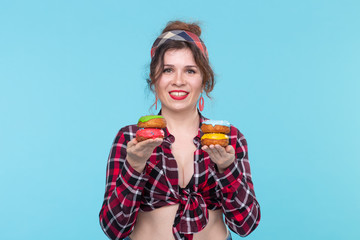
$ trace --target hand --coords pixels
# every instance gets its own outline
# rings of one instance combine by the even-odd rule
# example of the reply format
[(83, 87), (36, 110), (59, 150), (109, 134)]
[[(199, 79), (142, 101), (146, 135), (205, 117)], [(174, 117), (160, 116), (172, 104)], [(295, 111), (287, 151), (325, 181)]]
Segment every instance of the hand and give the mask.
[(129, 163), (136, 171), (141, 172), (143, 171), (147, 161), (150, 157), (155, 148), (160, 145), (163, 141), (163, 139), (159, 138), (154, 139), (150, 139), (140, 142), (138, 142), (135, 137), (134, 140), (133, 138), (127, 145), (127, 160)]
[(235, 152), (234, 148), (230, 145), (226, 146), (225, 148), (217, 144), (216, 145), (204, 146), (201, 148), (206, 152), (207, 152), (210, 158), (217, 166), (220, 173), (223, 173), (226, 169), (228, 167), (234, 162), (235, 158)]

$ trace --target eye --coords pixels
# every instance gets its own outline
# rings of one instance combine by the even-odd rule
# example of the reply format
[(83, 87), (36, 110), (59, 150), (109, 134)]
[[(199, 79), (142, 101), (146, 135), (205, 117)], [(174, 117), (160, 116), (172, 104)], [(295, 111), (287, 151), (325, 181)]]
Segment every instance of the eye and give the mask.
[(192, 69), (189, 69), (188, 68), (187, 73), (191, 74), (195, 74), (196, 72), (196, 71)]
[(172, 68), (164, 68), (163, 73), (170, 73), (174, 70)]

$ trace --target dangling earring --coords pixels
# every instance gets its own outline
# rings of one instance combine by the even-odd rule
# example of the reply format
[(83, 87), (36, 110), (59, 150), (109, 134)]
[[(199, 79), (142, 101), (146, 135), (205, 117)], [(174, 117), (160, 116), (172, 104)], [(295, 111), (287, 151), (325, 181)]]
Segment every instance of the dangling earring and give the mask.
[(158, 99), (156, 95), (155, 104), (155, 110), (157, 110), (157, 105)]
[(199, 100), (199, 110), (202, 111), (204, 110), (204, 99), (202, 95), (202, 92)]

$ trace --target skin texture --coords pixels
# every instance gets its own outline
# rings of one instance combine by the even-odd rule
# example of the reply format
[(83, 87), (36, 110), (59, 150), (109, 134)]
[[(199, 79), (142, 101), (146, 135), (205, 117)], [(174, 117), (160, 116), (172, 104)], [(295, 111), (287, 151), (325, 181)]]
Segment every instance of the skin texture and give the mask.
[[(162, 108), (174, 112), (193, 110), (203, 89), (202, 84), (202, 75), (193, 57), (191, 50), (187, 49), (179, 49), (181, 50), (169, 49), (164, 56), (164, 68), (161, 76), (155, 85), (155, 90), (158, 97), (161, 102)], [(182, 100), (175, 100), (170, 95), (170, 91), (182, 91), (187, 93), (187, 97)]]

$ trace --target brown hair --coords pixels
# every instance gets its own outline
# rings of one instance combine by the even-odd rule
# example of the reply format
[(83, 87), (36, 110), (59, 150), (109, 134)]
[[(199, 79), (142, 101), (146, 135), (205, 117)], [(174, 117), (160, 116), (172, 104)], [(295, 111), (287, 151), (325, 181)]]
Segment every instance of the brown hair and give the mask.
[[(194, 59), (200, 70), (202, 74), (203, 78), (202, 84), (207, 95), (210, 99), (209, 93), (213, 90), (215, 82), (214, 73), (211, 67), (207, 58), (203, 54), (200, 49), (191, 43), (180, 41), (168, 41), (161, 45), (156, 49), (155, 54), (151, 61), (150, 66), (150, 77), (147, 81), (149, 88), (154, 92), (154, 86), (157, 81), (161, 75), (164, 65), (164, 55), (167, 50), (172, 49), (181, 49), (188, 48), (193, 52)], [(188, 23), (180, 21), (170, 21), (163, 30), (162, 33), (169, 31), (176, 30), (182, 30), (191, 32), (195, 34), (200, 37), (201, 33), (201, 29), (197, 23)]]

